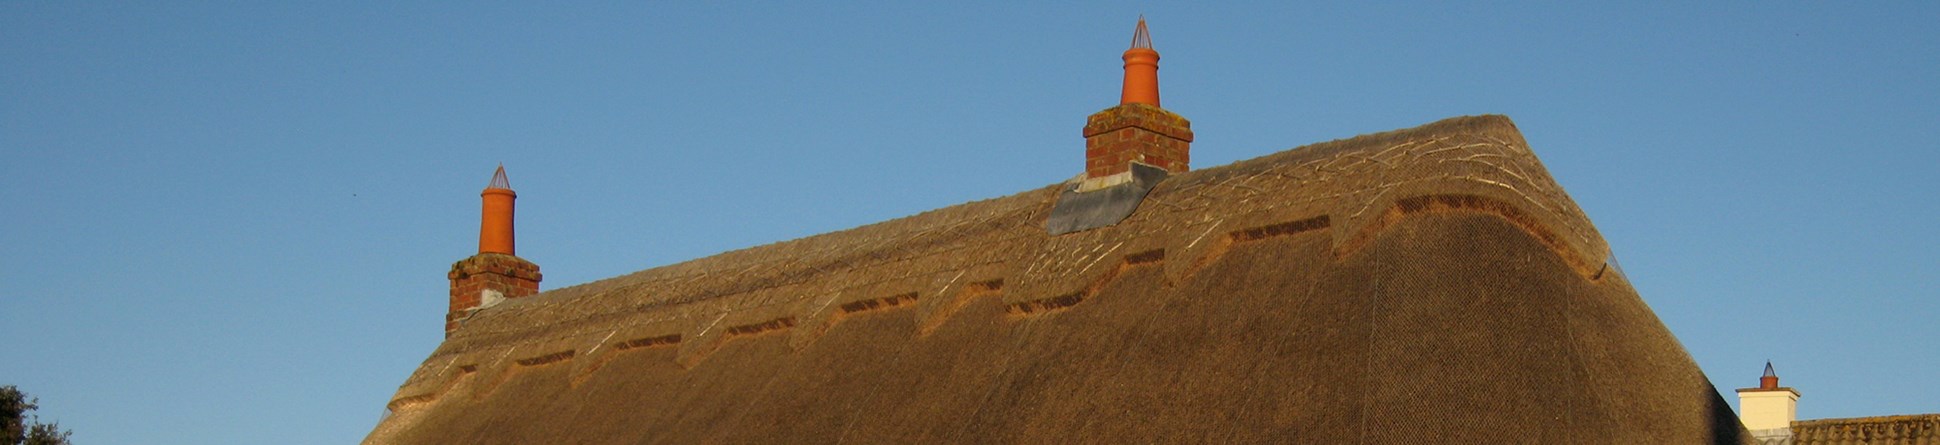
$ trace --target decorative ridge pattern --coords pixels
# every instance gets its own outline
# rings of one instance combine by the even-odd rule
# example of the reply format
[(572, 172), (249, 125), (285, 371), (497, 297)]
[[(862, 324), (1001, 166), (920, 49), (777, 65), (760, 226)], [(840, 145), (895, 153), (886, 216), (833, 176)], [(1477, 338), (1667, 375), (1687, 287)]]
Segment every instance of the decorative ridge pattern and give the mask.
[[(1457, 117), (1413, 128), (1315, 144), (1225, 166), (1181, 173), (1158, 185), (1137, 212), (1116, 226), (1051, 237), (1040, 228), (1060, 185), (948, 207), (857, 228), (739, 250), (547, 292), (480, 311), (438, 348), (402, 387), (393, 401), (418, 400), (449, 387), (445, 382), (461, 374), (498, 372), (508, 362), (560, 361), (578, 355), (615, 354), (628, 348), (600, 347), (606, 341), (674, 337), (682, 365), (690, 367), (724, 344), (731, 330), (787, 335), (796, 348), (811, 342), (847, 308), (911, 305), (923, 317), (949, 316), (955, 295), (977, 286), (1021, 313), (1053, 315), (1082, 301), (1128, 267), (1147, 264), (1162, 268), (1168, 286), (1188, 281), (1199, 267), (1218, 260), (1228, 244), (1269, 236), (1329, 235), (1339, 257), (1355, 255), (1359, 245), (1401, 218), (1424, 212), (1482, 212), (1506, 218), (1544, 243), (1587, 280), (1600, 279), (1608, 249), (1584, 214), (1550, 177), (1506, 116)], [(814, 329), (787, 329), (805, 322)]]

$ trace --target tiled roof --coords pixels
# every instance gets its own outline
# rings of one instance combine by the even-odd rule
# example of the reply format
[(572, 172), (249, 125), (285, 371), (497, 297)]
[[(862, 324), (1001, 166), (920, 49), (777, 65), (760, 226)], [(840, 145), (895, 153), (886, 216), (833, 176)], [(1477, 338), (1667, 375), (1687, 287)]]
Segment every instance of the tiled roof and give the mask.
[(1820, 419), (1793, 422), (1792, 431), (1795, 445), (1925, 445), (1940, 444), (1940, 414), (1925, 414), (1852, 418)]

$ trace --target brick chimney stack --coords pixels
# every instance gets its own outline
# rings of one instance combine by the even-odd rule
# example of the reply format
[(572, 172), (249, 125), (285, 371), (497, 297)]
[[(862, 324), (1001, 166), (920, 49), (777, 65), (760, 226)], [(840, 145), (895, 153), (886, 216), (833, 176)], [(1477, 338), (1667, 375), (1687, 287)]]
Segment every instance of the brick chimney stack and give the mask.
[(1157, 76), (1159, 55), (1152, 47), (1145, 22), (1141, 16), (1136, 28), (1131, 47), (1122, 56), (1125, 63), (1121, 104), (1091, 115), (1083, 131), (1086, 142), (1086, 175), (1080, 191), (1097, 190), (1130, 181), (1130, 164), (1135, 162), (1163, 169), (1170, 173), (1189, 171), (1189, 145), (1193, 138), (1189, 120), (1160, 107)]
[(526, 297), (538, 293), (538, 285), (542, 278), (537, 265), (516, 256), (513, 225), (516, 194), (510, 187), (504, 168), (500, 166), (481, 195), (483, 200), (478, 254), (454, 263), (448, 274), (450, 282), (450, 305), (445, 324), (445, 334), (448, 339), (462, 322), (477, 310), (494, 305), (506, 299)]

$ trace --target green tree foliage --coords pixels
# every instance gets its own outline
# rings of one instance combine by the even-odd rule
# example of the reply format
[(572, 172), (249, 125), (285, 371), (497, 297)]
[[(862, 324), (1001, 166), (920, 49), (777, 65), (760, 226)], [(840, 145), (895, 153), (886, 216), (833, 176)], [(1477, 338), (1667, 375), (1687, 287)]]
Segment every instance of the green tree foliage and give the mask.
[(29, 414), (38, 408), (36, 399), (30, 398), (13, 385), (0, 386), (0, 445), (70, 445), (69, 438), (71, 432), (60, 429), (57, 423), (40, 423), (37, 416)]

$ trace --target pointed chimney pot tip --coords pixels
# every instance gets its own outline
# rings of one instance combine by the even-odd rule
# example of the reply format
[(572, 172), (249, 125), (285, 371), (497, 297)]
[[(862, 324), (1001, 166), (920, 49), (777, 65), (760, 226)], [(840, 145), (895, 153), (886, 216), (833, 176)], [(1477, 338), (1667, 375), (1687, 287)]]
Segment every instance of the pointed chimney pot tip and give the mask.
[(1135, 29), (1131, 48), (1125, 51), (1122, 57), (1124, 64), (1124, 79), (1120, 105), (1126, 104), (1139, 103), (1155, 106), (1160, 106), (1157, 74), (1160, 57), (1158, 52), (1153, 49), (1145, 21), (1142, 15)]
[(501, 189), (510, 190), (509, 180), (506, 175), (503, 165), (501, 163), (497, 168), (488, 184), (487, 189)]

